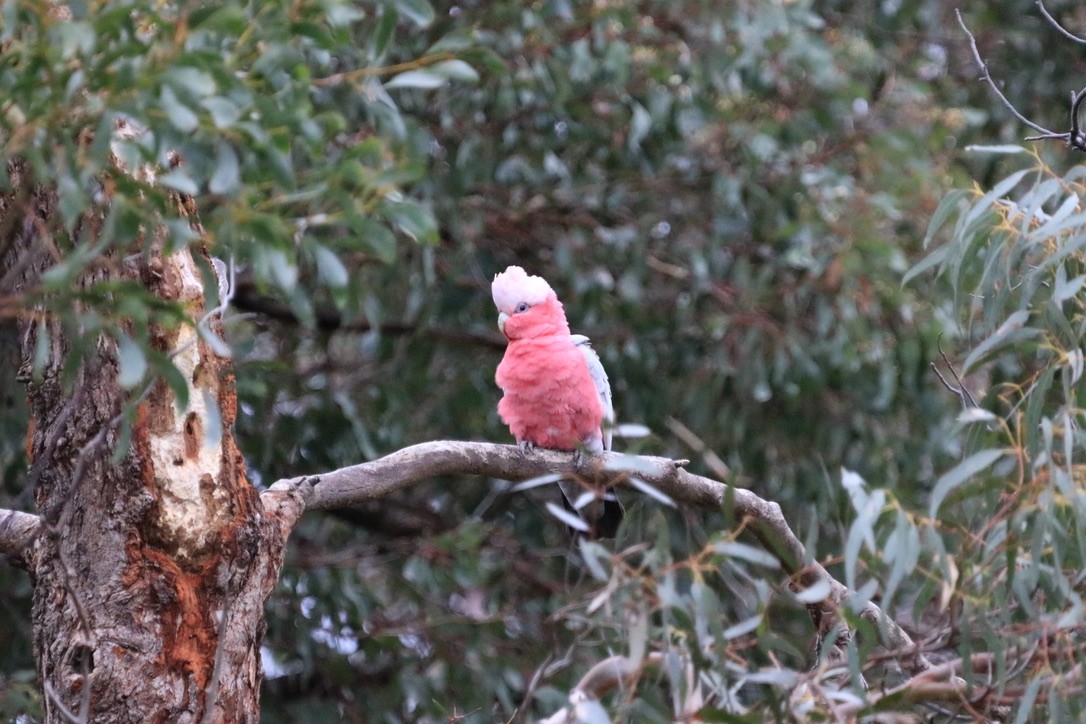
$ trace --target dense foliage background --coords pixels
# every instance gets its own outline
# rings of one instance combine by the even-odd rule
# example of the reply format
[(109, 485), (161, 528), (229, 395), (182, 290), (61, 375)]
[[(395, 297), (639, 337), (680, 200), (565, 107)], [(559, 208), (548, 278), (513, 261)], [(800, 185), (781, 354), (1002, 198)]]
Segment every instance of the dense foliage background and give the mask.
[[(196, 238), (168, 203), (170, 189), (193, 195), (212, 253), (237, 268), (229, 336), (243, 407), (238, 426), (254, 483), (345, 466), (418, 442), (445, 438), (505, 441), (492, 374), (503, 350), (488, 289), (491, 276), (513, 262), (545, 276), (559, 293), (575, 331), (590, 335), (611, 376), (620, 421), (646, 425), (651, 435), (619, 441), (619, 448), (692, 459), (692, 470), (747, 486), (780, 503), (796, 531), (840, 579), (872, 596), (919, 635), (946, 628), (931, 646), (964, 654), (1012, 644), (1074, 651), (1080, 616), (1083, 534), (1077, 386), (1082, 369), (1081, 245), (1044, 262), (1085, 233), (1073, 160), (1056, 145), (1032, 155), (965, 151), (968, 144), (1012, 144), (1024, 134), (981, 83), (952, 8), (941, 2), (467, 2), (298, 0), (205, 6), (134, 2), (58, 6), (10, 1), (0, 9), (0, 160), (25, 157), (40, 181), (56, 183), (70, 234), (55, 240), (57, 264), (33, 298), (0, 298), (2, 320), (53, 312), (88, 346), (105, 332), (121, 339), (122, 373), (137, 392), (170, 362), (144, 351), (147, 321), (173, 315), (132, 288), (73, 287), (72, 280), (90, 264), (114, 264), (144, 243), (142, 231), (166, 223), (168, 245)], [(806, 610), (726, 513), (677, 512), (628, 493), (629, 520), (614, 547), (571, 548), (565, 528), (544, 511), (553, 485), (511, 496), (502, 480), (438, 479), (359, 509), (306, 517), (294, 536), (287, 570), (269, 605), (264, 718), (343, 721), (491, 721), (553, 712), (586, 669), (609, 653), (671, 652), (676, 659), (605, 702), (613, 715), (664, 721), (691, 702), (680, 661), (694, 661), (714, 711), (762, 718), (829, 705), (797, 693), (796, 678), (814, 663), (814, 634)], [(1086, 80), (1082, 51), (1043, 21), (1031, 0), (1005, 0), (961, 8), (1005, 94), (1029, 117), (1063, 130), (1068, 88)], [(1, 567), (0, 713), (37, 712), (25, 576)], [(0, 320), (0, 506), (29, 508), (21, 389), (15, 382), (14, 325)], [(956, 422), (962, 403), (930, 370), (959, 371), (984, 412)], [(1030, 662), (1009, 686), (1036, 680), (1028, 707), (1058, 689)], [(1073, 2), (1047, 6), (1070, 28), (1086, 33), (1086, 12)], [(93, 234), (78, 222), (81, 211), (108, 204), (107, 225)], [(1060, 636), (1042, 635), (1024, 624), (1049, 615)], [(982, 193), (1015, 170), (1033, 168), (991, 196)], [(868, 679), (895, 684), (897, 671), (872, 667)], [(905, 271), (936, 250), (904, 286)], [(868, 660), (870, 635), (852, 664)]]

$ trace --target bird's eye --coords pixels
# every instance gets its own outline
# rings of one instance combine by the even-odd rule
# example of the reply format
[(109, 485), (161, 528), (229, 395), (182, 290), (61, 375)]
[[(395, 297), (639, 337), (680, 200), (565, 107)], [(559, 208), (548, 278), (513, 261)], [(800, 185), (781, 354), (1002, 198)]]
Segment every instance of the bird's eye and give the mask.
[(526, 302), (521, 302), (515, 307), (515, 312), (519, 313), (524, 312), (528, 310), (529, 306)]

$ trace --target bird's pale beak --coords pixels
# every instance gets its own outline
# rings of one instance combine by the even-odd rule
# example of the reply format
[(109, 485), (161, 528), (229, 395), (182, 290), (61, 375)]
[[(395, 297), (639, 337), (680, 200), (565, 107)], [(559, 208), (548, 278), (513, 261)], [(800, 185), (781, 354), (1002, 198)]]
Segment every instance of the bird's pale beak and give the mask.
[(499, 329), (504, 336), (505, 333), (505, 327), (506, 323), (509, 318), (509, 315), (503, 312), (499, 313), (497, 324)]

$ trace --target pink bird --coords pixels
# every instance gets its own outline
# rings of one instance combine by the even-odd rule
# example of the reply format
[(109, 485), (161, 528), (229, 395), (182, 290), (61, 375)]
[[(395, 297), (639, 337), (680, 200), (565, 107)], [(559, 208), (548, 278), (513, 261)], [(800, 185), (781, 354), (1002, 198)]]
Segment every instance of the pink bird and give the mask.
[[(511, 266), (493, 279), (492, 295), (499, 312), (498, 327), (510, 342), (496, 372), (496, 381), (504, 394), (498, 405), (499, 416), (508, 426), (519, 444), (561, 450), (586, 450), (598, 452), (611, 449), (611, 427), (614, 416), (609, 383), (599, 358), (589, 345), (587, 337), (571, 334), (562, 305), (544, 278), (528, 275), (520, 266)], [(610, 492), (600, 500), (594, 499), (573, 482), (562, 480), (560, 486), (569, 508), (577, 511), (587, 525), (588, 531), (600, 537), (613, 537), (623, 516), (623, 508)]]

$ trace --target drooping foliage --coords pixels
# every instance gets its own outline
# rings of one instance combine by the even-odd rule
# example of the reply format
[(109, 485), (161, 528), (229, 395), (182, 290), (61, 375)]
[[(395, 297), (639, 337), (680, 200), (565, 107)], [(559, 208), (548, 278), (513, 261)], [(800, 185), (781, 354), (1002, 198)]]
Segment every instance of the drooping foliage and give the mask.
[[(191, 195), (212, 252), (237, 272), (225, 336), (237, 367), (243, 445), (254, 484), (367, 460), (414, 442), (443, 438), (509, 440), (496, 415), (493, 371), (502, 350), (487, 289), (493, 273), (514, 262), (547, 277), (563, 298), (574, 330), (590, 335), (612, 378), (620, 421), (645, 425), (653, 434), (619, 441), (619, 448), (691, 458), (693, 470), (748, 486), (780, 502), (793, 526), (841, 579), (919, 631), (938, 631), (952, 612), (951, 650), (988, 652), (1043, 642), (1020, 618), (1074, 610), (1078, 528), (1070, 453), (1063, 453), (1073, 384), (1075, 257), (1047, 266), (1035, 256), (1076, 232), (1072, 223), (1035, 249), (1040, 213), (1056, 216), (1075, 177), (991, 210), (1011, 189), (939, 200), (974, 177), (987, 187), (1005, 172), (989, 155), (962, 155), (962, 146), (1020, 137), (976, 82), (968, 51), (944, 3), (758, 2), (314, 2), (189, 5), (137, 2), (57, 6), (8, 1), (0, 12), (0, 162), (22, 157), (39, 183), (56, 186), (64, 223), (40, 292), (10, 300), (0, 278), (0, 315), (60, 318), (77, 347), (114, 335), (134, 397), (172, 365), (145, 349), (148, 321), (182, 323), (179, 313), (130, 287), (71, 285), (87, 266), (120, 264), (149, 245), (194, 243), (190, 217), (169, 203), (171, 190)], [(692, 705), (690, 665), (712, 710), (762, 717), (827, 704), (795, 693), (814, 660), (811, 620), (770, 558), (754, 547), (727, 511), (690, 515), (630, 493), (630, 519), (615, 548), (571, 549), (563, 526), (543, 512), (551, 487), (512, 496), (502, 481), (445, 478), (353, 510), (307, 517), (292, 539), (289, 565), (267, 611), (265, 718), (413, 721), (467, 715), (476, 722), (554, 711), (587, 668), (612, 652), (648, 662), (639, 685), (605, 700), (612, 715), (661, 721)], [(1083, 63), (1022, 0), (1007, 0), (966, 14), (1016, 103), (1029, 113), (1045, 113)], [(0, 633), (12, 654), (0, 680), (3, 712), (36, 711), (24, 578), (2, 569), (7, 626)], [(1, 371), (0, 449), (7, 507), (28, 506), (21, 411), (14, 362)], [(939, 258), (952, 289), (924, 273), (902, 287), (933, 217), (960, 223)], [(931, 374), (942, 345), (987, 414), (958, 430), (955, 397)], [(1011, 682), (1049, 695), (1044, 672), (1030, 664)], [(863, 629), (851, 665), (866, 663), (875, 636)], [(1001, 342), (966, 357), (1016, 312)], [(106, 208), (102, 229), (80, 224), (82, 210)], [(895, 672), (871, 665), (870, 682), (899, 683)], [(1061, 314), (1045, 306), (1061, 288)], [(1045, 65), (1022, 70), (1044, 48)]]

